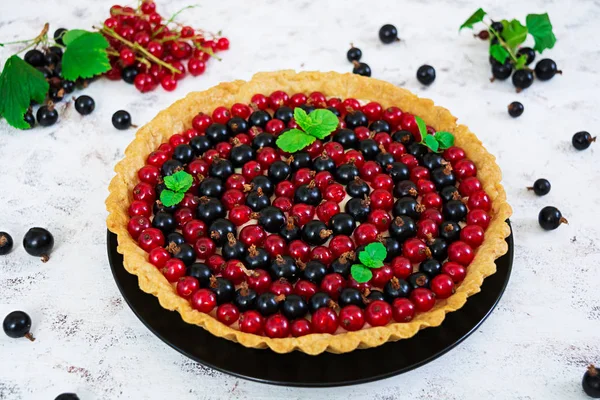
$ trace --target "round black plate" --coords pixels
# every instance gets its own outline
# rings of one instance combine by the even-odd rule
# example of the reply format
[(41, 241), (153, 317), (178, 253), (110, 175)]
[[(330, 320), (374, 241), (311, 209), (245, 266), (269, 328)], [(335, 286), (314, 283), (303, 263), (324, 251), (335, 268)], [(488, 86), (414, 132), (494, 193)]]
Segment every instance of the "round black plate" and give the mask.
[[(243, 378), (270, 384), (310, 387), (327, 387), (363, 383), (400, 374), (425, 364), (444, 354), (473, 333), (492, 311), (500, 299), (509, 280), (513, 259), (513, 236), (507, 238), (509, 249), (507, 254), (497, 260), (497, 273), (485, 279), (480, 292), (469, 298), (464, 307), (447, 315), (441, 327), (423, 329), (412, 338), (388, 343), (377, 348), (361, 350), (339, 355), (328, 353), (312, 356), (297, 352), (282, 355), (268, 350), (249, 349), (233, 342), (213, 336), (202, 328), (185, 323), (177, 312), (169, 311), (161, 307), (155, 297), (140, 290), (137, 277), (128, 273), (123, 266), (123, 256), (117, 252), (117, 236), (108, 232), (108, 252), (110, 264), (116, 283), (125, 299), (136, 315), (152, 332), (171, 347), (199, 363), (223, 372)], [(347, 368), (348, 365), (366, 365), (370, 368)], [(368, 362), (377, 359), (377, 363)]]

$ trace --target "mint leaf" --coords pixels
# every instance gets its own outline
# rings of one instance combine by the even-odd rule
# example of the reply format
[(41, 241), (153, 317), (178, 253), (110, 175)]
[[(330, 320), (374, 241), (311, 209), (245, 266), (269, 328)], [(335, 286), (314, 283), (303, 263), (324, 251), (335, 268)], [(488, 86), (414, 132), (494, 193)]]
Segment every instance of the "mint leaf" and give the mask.
[(502, 64), (504, 64), (504, 63), (509, 56), (509, 52), (502, 46), (499, 44), (495, 44), (490, 46), (489, 52), (492, 57), (496, 60)]
[(454, 135), (449, 132), (442, 131), (438, 131), (435, 135), (435, 139), (439, 144), (439, 148), (443, 150), (453, 146), (454, 144)]
[(414, 116), (416, 123), (418, 127), (421, 138), (422, 141), (426, 136), (427, 134), (427, 128), (425, 123), (423, 119), (417, 116)]
[(423, 144), (429, 148), (434, 152), (437, 152), (439, 149), (439, 143), (433, 135), (426, 135), (423, 141)]
[(28, 109), (32, 99), (39, 103), (43, 103), (49, 88), (49, 84), (44, 78), (43, 74), (27, 63), (16, 55), (12, 55), (6, 62), (3, 70), (0, 76), (0, 115), (12, 126), (19, 129), (27, 129), (31, 126), (24, 121), (24, 116)]
[(278, 137), (276, 143), (278, 147), (284, 151), (289, 153), (293, 153), (298, 151), (313, 143), (316, 139), (315, 137), (307, 134), (297, 129), (292, 129), (286, 132), (285, 132)]
[(75, 81), (79, 78), (89, 78), (107, 71), (111, 68), (107, 52), (106, 50), (109, 46), (107, 39), (101, 34), (97, 32), (87, 32), (78, 36), (71, 41), (65, 50), (62, 61), (62, 75), (67, 80)]
[(179, 204), (184, 198), (185, 194), (184, 192), (175, 192), (171, 190), (167, 189), (166, 189), (161, 192), (160, 199), (161, 202), (164, 206), (169, 207)]
[(295, 121), (302, 130), (306, 131), (310, 127), (312, 123), (311, 119), (308, 115), (305, 110), (299, 107), (297, 107), (294, 111), (294, 119)]
[(338, 127), (339, 123), (339, 119), (334, 113), (329, 110), (325, 109), (316, 109), (307, 116), (310, 120), (310, 125), (303, 128), (305, 132), (320, 139), (323, 139), (329, 135)]
[(360, 264), (355, 264), (351, 266), (351, 276), (359, 283), (363, 283), (367, 282), (371, 279), (373, 275), (370, 269)]
[(84, 34), (88, 33), (92, 33), (90, 32), (85, 30), (77, 29), (71, 29), (73, 30), (69, 30), (63, 34), (63, 43), (67, 46), (71, 43), (76, 39)]
[(172, 190), (172, 191), (185, 193), (192, 186), (193, 182), (193, 177), (188, 173), (184, 171), (178, 171), (173, 174), (164, 178), (164, 182), (167, 188)]
[(366, 267), (371, 268), (378, 268), (383, 266), (383, 262), (387, 255), (386, 247), (382, 243), (378, 242), (373, 242), (365, 247), (365, 249), (358, 254), (360, 260)]
[[(524, 42), (527, 36), (528, 29), (520, 23), (516, 18), (511, 21), (506, 23), (502, 31), (502, 37), (508, 46), (513, 49), (519, 45)], [(504, 26), (504, 20), (503, 23)]]
[(515, 64), (515, 68), (516, 70), (523, 69), (525, 66), (527, 62), (527, 56), (523, 54), (517, 58), (517, 60)]
[(526, 18), (526, 25), (530, 34), (534, 37), (535, 43), (534, 50), (540, 53), (544, 50), (553, 48), (556, 40), (548, 14), (544, 13), (545, 14), (529, 14)]
[(483, 19), (486, 14), (486, 12), (481, 8), (480, 8), (474, 13), (460, 26), (459, 31), (463, 29), (463, 28), (467, 28), (472, 29), (474, 24), (475, 24), (484, 20)]

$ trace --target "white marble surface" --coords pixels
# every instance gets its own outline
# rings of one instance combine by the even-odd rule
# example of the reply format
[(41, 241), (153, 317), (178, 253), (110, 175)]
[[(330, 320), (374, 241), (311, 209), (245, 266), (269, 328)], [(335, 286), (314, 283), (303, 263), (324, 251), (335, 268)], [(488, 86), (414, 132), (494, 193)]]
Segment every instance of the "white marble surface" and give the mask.
[[(36, 343), (12, 340), (0, 334), (0, 399), (52, 399), (63, 391), (76, 391), (82, 399), (255, 399), (346, 398), (350, 396), (379, 399), (584, 399), (579, 383), (587, 362), (600, 363), (598, 332), (600, 325), (600, 217), (599, 144), (584, 152), (575, 152), (569, 143), (573, 133), (583, 129), (598, 134), (600, 108), (597, 37), (600, 3), (591, 1), (491, 1), (476, 3), (464, 1), (355, 1), (210, 1), (182, 15), (181, 20), (209, 30), (223, 30), (233, 43), (220, 64), (212, 61), (204, 77), (185, 79), (173, 94), (159, 90), (143, 95), (121, 82), (97, 81), (85, 91), (96, 99), (96, 111), (84, 119), (71, 108), (61, 112), (60, 122), (51, 128), (17, 131), (0, 122), (1, 198), (0, 230), (10, 231), (18, 244), (28, 227), (42, 225), (54, 232), (57, 245), (50, 262), (44, 265), (26, 254), (19, 243), (10, 255), (0, 258), (0, 316), (19, 308), (31, 313)], [(345, 55), (349, 41), (360, 46), (376, 77), (398, 84), (447, 107), (477, 133), (502, 166), (508, 198), (514, 208), (515, 260), (512, 278), (499, 307), (476, 333), (448, 354), (423, 367), (400, 376), (359, 386), (328, 389), (296, 389), (258, 384), (218, 373), (188, 360), (153, 336), (127, 307), (116, 288), (107, 262), (104, 200), (113, 168), (135, 131), (115, 131), (109, 117), (120, 107), (130, 111), (136, 124), (146, 123), (160, 110), (190, 91), (204, 89), (223, 81), (249, 78), (256, 71), (290, 69), (350, 71)], [(555, 49), (547, 52), (566, 73), (546, 83), (538, 82), (518, 96), (509, 82), (490, 84), (485, 44), (472, 39), (468, 30), (458, 36), (457, 28), (480, 4), (494, 17), (523, 17), (530, 12), (549, 11), (559, 40)], [(70, 0), (0, 2), (0, 39), (34, 37), (46, 20), (54, 27), (87, 28), (105, 18), (112, 1)], [(552, 232), (542, 232), (537, 223), (537, 212), (545, 205), (558, 205), (571, 224)], [(384, 47), (377, 39), (378, 28), (387, 21), (397, 25), (404, 42)], [(438, 76), (434, 84), (425, 89), (414, 79), (416, 69), (425, 62), (435, 66)], [(548, 178), (554, 187), (549, 195), (540, 199), (523, 189), (539, 176)], [(506, 105), (517, 98), (526, 106), (524, 115), (515, 121), (506, 114)], [(185, 0), (159, 2), (166, 15), (189, 3)], [(12, 48), (2, 48), (0, 59), (5, 60)]]

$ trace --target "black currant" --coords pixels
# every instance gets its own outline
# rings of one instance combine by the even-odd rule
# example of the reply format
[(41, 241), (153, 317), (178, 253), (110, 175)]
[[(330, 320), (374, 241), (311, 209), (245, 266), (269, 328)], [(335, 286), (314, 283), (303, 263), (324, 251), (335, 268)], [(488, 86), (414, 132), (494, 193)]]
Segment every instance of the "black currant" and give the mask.
[(180, 161), (171, 159), (172, 160), (167, 160), (161, 167), (161, 172), (162, 176), (168, 176), (172, 175), (177, 172), (183, 170), (183, 165)]
[(522, 55), (526, 56), (527, 60), (525, 64), (525, 65), (529, 65), (530, 64), (534, 61), (536, 52), (531, 48), (529, 47), (521, 47), (517, 52), (517, 56), (522, 56)]
[(190, 145), (194, 151), (194, 155), (198, 157), (204, 154), (208, 150), (212, 148), (212, 143), (210, 138), (206, 134), (201, 136), (196, 136), (190, 140)]
[(355, 61), (360, 61), (360, 60), (362, 56), (362, 51), (358, 48), (351, 45), (351, 47), (347, 52), (347, 57), (348, 61), (352, 62)]
[(356, 134), (352, 129), (339, 129), (333, 136), (333, 141), (340, 143), (345, 149), (356, 148), (358, 142), (358, 138)]
[(425, 145), (418, 143), (412, 143), (407, 146), (407, 153), (412, 155), (419, 160), (423, 160), (421, 159), (427, 154), (429, 150), (428, 149)]
[(318, 285), (323, 279), (327, 273), (327, 267), (320, 261), (313, 260), (306, 263), (306, 264), (302, 269), (302, 278), (307, 280)]
[(30, 128), (27, 129), (29, 129), (34, 127), (36, 122), (35, 118), (31, 110), (28, 110), (24, 115), (24, 121), (28, 124)]
[(227, 260), (235, 259), (240, 260), (246, 256), (247, 252), (246, 248), (243, 243), (237, 241), (233, 233), (227, 233), (227, 242), (223, 246), (221, 252), (224, 259)]
[(139, 72), (137, 68), (134, 66), (128, 66), (124, 68), (123, 68), (121, 72), (121, 76), (122, 80), (126, 82), (126, 83), (133, 84), (135, 79)]
[(355, 61), (353, 64), (354, 64), (353, 73), (356, 74), (367, 77), (370, 77), (372, 72), (370, 67), (367, 63)]
[(236, 234), (236, 228), (232, 222), (223, 218), (218, 218), (210, 224), (208, 232), (208, 236), (214, 241), (217, 246), (223, 246), (227, 242), (227, 238), (229, 233)]
[(461, 197), (456, 186), (452, 185), (450, 186), (446, 186), (442, 188), (439, 192), (440, 195), (444, 201), (457, 200), (459, 200)]
[(467, 212), (467, 208), (463, 202), (459, 200), (450, 200), (444, 204), (442, 208), (442, 212), (444, 217), (447, 221), (452, 221), (457, 222), (465, 219)]
[(252, 113), (248, 119), (249, 126), (251, 127), (255, 126), (257, 127), (264, 128), (266, 125), (271, 119), (271, 117), (269, 113), (265, 111), (261, 110), (257, 110)]
[(256, 191), (259, 187), (267, 196), (271, 196), (274, 192), (274, 186), (272, 181), (267, 177), (263, 175), (259, 175), (259, 176), (254, 177), (251, 182), (252, 190)]
[(363, 308), (364, 306), (364, 302), (362, 297), (362, 293), (356, 288), (344, 288), (340, 293), (338, 301), (340, 307), (344, 307), (348, 305), (354, 305)]
[(434, 68), (432, 66), (428, 65), (422, 65), (422, 66), (418, 68), (416, 75), (417, 78), (420, 83), (424, 85), (430, 85), (435, 80), (436, 76), (436, 72)]
[(291, 169), (290, 165), (283, 161), (279, 160), (272, 163), (269, 167), (268, 172), (268, 176), (273, 182), (278, 183), (287, 179), (291, 173)]
[(303, 203), (311, 205), (316, 206), (320, 204), (322, 199), (322, 195), (318, 187), (317, 188), (314, 180), (308, 184), (300, 185), (296, 190), (294, 194), (294, 203)]
[(276, 313), (279, 309), (279, 303), (280, 299), (273, 293), (268, 292), (260, 295), (256, 298), (255, 306), (257, 311), (262, 315), (266, 317)]
[(240, 133), (245, 133), (248, 129), (248, 122), (244, 119), (240, 117), (233, 117), (227, 122), (227, 126), (229, 134), (232, 136), (234, 136)]
[(372, 122), (369, 126), (369, 130), (377, 133), (381, 132), (390, 133), (391, 129), (389, 123), (384, 120), (377, 120)]
[(206, 129), (205, 134), (214, 144), (222, 142), (227, 141), (229, 137), (228, 135), (227, 128), (224, 124), (217, 123), (213, 123)]
[(176, 245), (180, 245), (186, 243), (185, 239), (183, 235), (177, 232), (171, 232), (166, 235), (166, 241), (167, 245), (172, 243)]
[(311, 296), (308, 302), (309, 307), (310, 311), (314, 314), (317, 310), (323, 307), (329, 307), (334, 303), (330, 296), (323, 292), (318, 292)]
[(38, 124), (45, 127), (50, 126), (56, 123), (58, 119), (58, 113), (56, 109), (55, 109), (53, 105), (49, 106), (45, 105), (38, 108), (36, 115), (36, 117)]
[(415, 222), (412, 218), (404, 215), (402, 215), (394, 218), (394, 219), (390, 225), (389, 230), (390, 236), (396, 239), (401, 242), (416, 235), (417, 230)]
[(583, 377), (582, 382), (582, 387), (584, 391), (589, 397), (596, 398), (600, 398), (600, 373), (593, 365), (589, 365)]
[(494, 22), (492, 22), (491, 27), (494, 30), (499, 34), (502, 33), (504, 27), (502, 23), (498, 21)]
[(246, 144), (238, 144), (232, 148), (230, 154), (229, 158), (233, 165), (233, 167), (237, 168), (241, 167), (248, 162), (255, 158), (255, 153), (254, 149), (250, 146)]
[(332, 158), (325, 154), (323, 154), (313, 159), (313, 167), (316, 172), (327, 171), (331, 173), (335, 173), (336, 165)]
[(235, 293), (235, 287), (232, 282), (226, 279), (221, 277), (216, 278), (212, 277), (211, 280), (210, 287), (216, 296), (218, 306), (219, 305), (230, 302), (234, 299)]
[(596, 137), (592, 137), (590, 133), (586, 131), (582, 131), (575, 133), (572, 138), (572, 145), (578, 150), (583, 150), (587, 149), (590, 145), (592, 143), (596, 141)]
[(363, 155), (366, 160), (374, 160), (377, 155), (381, 151), (377, 142), (373, 139), (368, 138), (360, 141), (358, 149)]
[(544, 81), (548, 80), (554, 77), (555, 74), (562, 74), (562, 71), (558, 70), (556, 64), (553, 60), (549, 59), (543, 59), (536, 63), (535, 70), (535, 75), (537, 79)]
[(422, 287), (427, 288), (429, 285), (429, 279), (428, 275), (422, 272), (417, 272), (410, 274), (407, 279), (407, 281), (412, 288), (414, 289)]
[(545, 230), (553, 230), (557, 228), (562, 224), (568, 224), (568, 221), (563, 217), (561, 212), (555, 207), (551, 206), (545, 206), (540, 212), (538, 217), (538, 221), (541, 227)]
[(248, 288), (247, 284), (243, 283), (242, 282), (242, 286), (236, 291), (234, 299), (234, 303), (240, 312), (244, 312), (255, 308), (258, 295), (254, 289)]
[(83, 95), (76, 98), (75, 103), (75, 110), (82, 115), (88, 115), (90, 114), (94, 111), (95, 107), (95, 103), (93, 99), (89, 96), (85, 95)]
[(289, 281), (295, 281), (300, 273), (299, 269), (295, 261), (292, 257), (288, 256), (283, 256), (279, 255), (272, 260), (269, 269), (270, 274), (274, 280), (284, 278)]
[(80, 398), (74, 393), (63, 393), (59, 395), (53, 400), (80, 400)]
[(44, 54), (39, 50), (35, 49), (33, 49), (26, 52), (23, 58), (25, 62), (29, 64), (34, 67), (41, 67), (46, 65), (45, 58)]
[(290, 122), (293, 118), (294, 117), (294, 113), (293, 109), (287, 106), (281, 106), (276, 110), (274, 114), (274, 118), (282, 121), (286, 124)]
[(279, 232), (286, 223), (286, 217), (284, 213), (279, 208), (271, 206), (267, 206), (260, 211), (258, 217), (258, 222), (267, 232), (271, 233), (275, 233)]
[(432, 254), (432, 258), (441, 262), (447, 258), (448, 245), (445, 239), (439, 238), (435, 238), (427, 244)]
[(312, 105), (307, 104), (304, 104), (299, 106), (299, 108), (303, 109), (307, 114), (309, 114), (313, 111), (316, 110), (316, 107)]
[(354, 218), (350, 214), (344, 213), (338, 213), (331, 218), (328, 222), (328, 224), (334, 235), (343, 235), (350, 236), (356, 227), (356, 222)]
[(207, 177), (202, 180), (198, 188), (198, 195), (201, 196), (216, 197), (220, 197), (224, 193), (225, 189), (222, 180), (214, 177)]
[[(234, 168), (232, 163), (228, 159), (224, 159), (217, 157), (215, 157), (209, 167), (209, 175), (213, 177), (218, 178), (225, 181), (228, 177), (234, 173)], [(193, 156), (191, 147), (188, 145), (179, 145), (176, 149), (182, 146), (188, 146), (190, 150), (190, 155), (191, 153), (193, 158)]]
[(392, 237), (385, 237), (382, 242), (386, 248), (387, 253), (384, 261), (389, 262), (394, 258), (402, 254), (402, 247), (401, 242), (396, 239)]
[(62, 87), (65, 91), (67, 93), (73, 93), (76, 87), (76, 83), (72, 81), (64, 80), (62, 82)]
[(440, 238), (444, 239), (446, 242), (450, 243), (456, 241), (460, 239), (460, 231), (461, 229), (458, 223), (453, 221), (445, 221), (440, 224), (439, 231)]
[(533, 190), (536, 195), (541, 196), (548, 194), (551, 189), (551, 185), (549, 181), (547, 179), (542, 178), (538, 179), (537, 179), (531, 187), (527, 187), (528, 190)]
[[(194, 158), (194, 153), (193, 149), (190, 145), (186, 144), (180, 144), (175, 147), (172, 157), (172, 159), (179, 161), (183, 164), (187, 164), (191, 162)], [(210, 166), (214, 165), (214, 161), (212, 165)]]
[(395, 203), (392, 210), (394, 217), (403, 216), (407, 216), (417, 220), (419, 219), (421, 211), (421, 207), (418, 203), (416, 199), (412, 197), (400, 197)]
[(132, 122), (130, 113), (124, 110), (120, 110), (116, 112), (115, 112), (112, 117), (112, 123), (115, 128), (119, 130), (124, 130), (129, 128), (132, 126)]
[(385, 24), (380, 28), (379, 33), (379, 37), (382, 43), (387, 44), (389, 44), (393, 42), (398, 40), (398, 33), (397, 28), (393, 25), (389, 24)]
[(266, 269), (270, 263), (270, 259), (269, 255), (264, 248), (258, 248), (254, 245), (251, 245), (244, 259), (244, 265), (249, 269)]
[(297, 152), (292, 156), (288, 160), (293, 171), (296, 171), (302, 168), (312, 168), (312, 159), (307, 152)]
[(346, 193), (350, 196), (354, 198), (358, 198), (362, 199), (370, 193), (370, 188), (368, 184), (358, 176), (346, 185)]
[(54, 41), (59, 44), (64, 46), (65, 45), (63, 40), (64, 36), (67, 31), (67, 29), (63, 28), (60, 28), (56, 29), (53, 35)]
[(344, 212), (348, 214), (353, 217), (355, 221), (360, 222), (364, 222), (366, 221), (371, 210), (370, 207), (370, 202), (368, 198), (365, 199), (353, 198), (346, 202), (344, 208)]
[(41, 257), (43, 262), (47, 262), (49, 258), (49, 255), (53, 248), (54, 244), (54, 239), (52, 234), (44, 228), (35, 227), (28, 230), (23, 239), (23, 246), (26, 252), (32, 256)]
[(270, 198), (263, 192), (261, 188), (256, 189), (258, 190), (253, 190), (247, 195), (246, 199), (246, 203), (253, 211), (257, 212), (271, 205)]
[(362, 111), (354, 110), (347, 113), (345, 119), (346, 125), (348, 129), (354, 129), (360, 126), (364, 126), (364, 127), (368, 126), (368, 120), (365, 114)]
[(347, 164), (343, 164), (337, 168), (335, 175), (336, 180), (341, 183), (347, 185), (357, 177), (359, 176), (359, 171), (355, 164), (349, 163), (345, 163)]
[(367, 297), (367, 299), (371, 302), (378, 300), (385, 301), (385, 297), (383, 293), (379, 290), (375, 289), (371, 289), (369, 294)]
[(276, 146), (276, 138), (272, 134), (264, 132), (260, 133), (254, 137), (252, 144), (253, 149), (258, 150), (265, 147), (270, 147), (275, 148)]
[(500, 64), (501, 63), (496, 63), (492, 65), (492, 69), (491, 69), (493, 77), (492, 80), (503, 80), (507, 79), (511, 75), (513, 68), (512, 69), (512, 64), (508, 63)]
[(522, 69), (514, 72), (512, 79), (513, 84), (517, 89), (517, 93), (531, 86), (533, 82), (534, 78), (533, 72), (528, 69)]
[(308, 311), (308, 304), (303, 298), (298, 295), (293, 294), (287, 296), (281, 305), (281, 311), (285, 317), (291, 320), (304, 317)]
[(414, 142), (414, 137), (410, 131), (404, 130), (399, 130), (401, 131), (397, 131), (392, 134), (392, 140), (399, 142), (405, 145), (408, 145)]
[(13, 246), (13, 240), (11, 236), (8, 233), (4, 232), (0, 232), (0, 255), (5, 255), (9, 253), (12, 250)]
[(280, 229), (279, 233), (288, 243), (294, 240), (300, 239), (301, 234), (301, 230), (295, 223), (294, 218), (288, 216), (287, 223)]
[[(392, 179), (396, 184), (402, 181), (408, 180), (410, 177), (410, 169), (404, 163), (400, 162), (395, 162), (386, 167), (386, 171)], [(416, 186), (415, 189), (416, 191)], [(396, 196), (399, 197), (401, 196)]]
[(313, 220), (308, 222), (303, 226), (301, 235), (303, 241), (312, 246), (318, 246), (324, 244), (329, 238), (332, 234), (332, 231), (327, 229), (327, 226), (322, 222), (318, 220)]
[(159, 212), (154, 215), (152, 222), (152, 227), (160, 229), (163, 233), (167, 234), (174, 231), (177, 227), (177, 223), (173, 215), (165, 212)]
[(524, 107), (523, 104), (517, 101), (514, 101), (508, 105), (508, 112), (510, 116), (514, 118), (518, 117), (522, 115), (524, 111)]
[(30, 332), (32, 321), (28, 314), (22, 311), (13, 311), (6, 316), (3, 322), (3, 329), (6, 335), (12, 338), (20, 338), (25, 337), (32, 341), (35, 340)]
[(345, 278), (349, 277), (351, 267), (354, 263), (356, 257), (353, 252), (343, 254), (337, 259), (332, 262), (331, 267), (332, 271), (341, 275)]
[(386, 283), (384, 287), (383, 294), (384, 298), (387, 302), (392, 303), (394, 299), (399, 298), (404, 298), (409, 296), (412, 289), (409, 283), (404, 280), (394, 277)]
[(196, 255), (193, 248), (190, 244), (184, 243), (180, 245), (171, 245), (169, 249), (172, 251), (173, 257), (179, 259), (183, 262), (186, 267), (193, 265), (196, 259)]
[(456, 180), (451, 168), (448, 164), (444, 167), (439, 167), (432, 170), (430, 175), (430, 179), (435, 185), (438, 190), (444, 187), (450, 186), (455, 184)]
[(430, 279), (434, 277), (440, 273), (442, 268), (441, 262), (436, 259), (431, 258), (433, 259), (428, 259), (422, 262), (419, 266), (419, 272), (426, 274)]

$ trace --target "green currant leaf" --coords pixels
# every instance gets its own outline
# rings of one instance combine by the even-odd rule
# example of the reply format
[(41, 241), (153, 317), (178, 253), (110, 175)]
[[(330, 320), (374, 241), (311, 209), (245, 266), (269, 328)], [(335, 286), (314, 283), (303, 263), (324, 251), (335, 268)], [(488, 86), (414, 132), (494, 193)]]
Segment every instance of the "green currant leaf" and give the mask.
[(432, 135), (426, 135), (423, 140), (423, 144), (429, 148), (434, 152), (438, 152), (440, 145), (437, 139)]
[(454, 135), (449, 132), (443, 131), (439, 131), (435, 133), (435, 138), (439, 144), (439, 148), (443, 150), (453, 146), (454, 144)]
[(44, 78), (43, 74), (27, 63), (16, 55), (12, 55), (6, 62), (3, 70), (0, 76), (0, 114), (12, 126), (19, 129), (27, 129), (31, 126), (24, 120), (24, 116), (28, 109), (32, 99), (39, 103), (43, 103), (49, 88), (49, 84)]
[(527, 27), (523, 26), (517, 19), (514, 19), (505, 25), (502, 32), (502, 37), (508, 46), (513, 49), (525, 41), (528, 31)]
[(75, 81), (79, 78), (89, 78), (107, 71), (111, 69), (108, 56), (106, 49), (109, 47), (109, 43), (103, 35), (97, 32), (87, 32), (73, 39), (67, 47), (64, 53), (62, 61), (62, 75), (67, 80)]
[(367, 282), (371, 279), (373, 275), (370, 269), (360, 264), (355, 264), (351, 266), (351, 276), (359, 283), (363, 283)]
[(424, 139), (427, 134), (427, 128), (425, 123), (423, 119), (418, 116), (414, 116), (422, 141)]
[(278, 147), (284, 151), (289, 153), (293, 153), (298, 151), (313, 143), (316, 139), (315, 137), (307, 134), (297, 129), (292, 129), (286, 132), (285, 132), (278, 137), (276, 143)]
[(192, 175), (184, 171), (178, 171), (173, 174), (164, 178), (164, 182), (167, 188), (172, 190), (172, 191), (185, 193), (191, 187), (193, 183), (193, 179)]
[(544, 50), (553, 48), (556, 41), (556, 38), (553, 32), (553, 28), (547, 13), (542, 14), (529, 14), (526, 18), (526, 25), (530, 34), (534, 37), (535, 43), (534, 50), (540, 53)]
[(486, 12), (481, 8), (480, 8), (472, 14), (464, 23), (460, 26), (459, 31), (463, 29), (463, 28), (467, 28), (472, 29), (474, 24), (475, 24), (484, 20), (483, 19), (486, 14)]
[(74, 41), (74, 40), (87, 33), (92, 33), (90, 32), (85, 30), (77, 29), (71, 29), (73, 30), (69, 30), (63, 34), (63, 43), (67, 46)]
[(509, 56), (509, 52), (501, 45), (499, 44), (495, 44), (490, 46), (489, 52), (492, 57), (496, 60), (502, 64), (504, 64), (504, 63)]
[(311, 124), (311, 119), (304, 109), (297, 107), (294, 111), (294, 119), (295, 121), (302, 130), (306, 131), (309, 126), (310, 128)]
[(523, 54), (517, 58), (517, 61), (514, 66), (516, 70), (522, 69), (526, 66), (527, 60), (527, 56)]
[(383, 262), (387, 255), (386, 247), (382, 243), (378, 242), (373, 242), (365, 247), (365, 249), (358, 254), (359, 259), (366, 267), (371, 268), (378, 268), (383, 266)]
[(183, 192), (175, 192), (171, 190), (167, 189), (166, 189), (162, 191), (160, 196), (160, 200), (164, 206), (169, 207), (179, 204), (184, 198), (185, 193)]
[(338, 127), (339, 123), (339, 119), (334, 113), (329, 110), (325, 109), (317, 109), (309, 114), (308, 117), (310, 120), (310, 125), (302, 128), (306, 131), (305, 132), (320, 139), (323, 139), (328, 136)]

